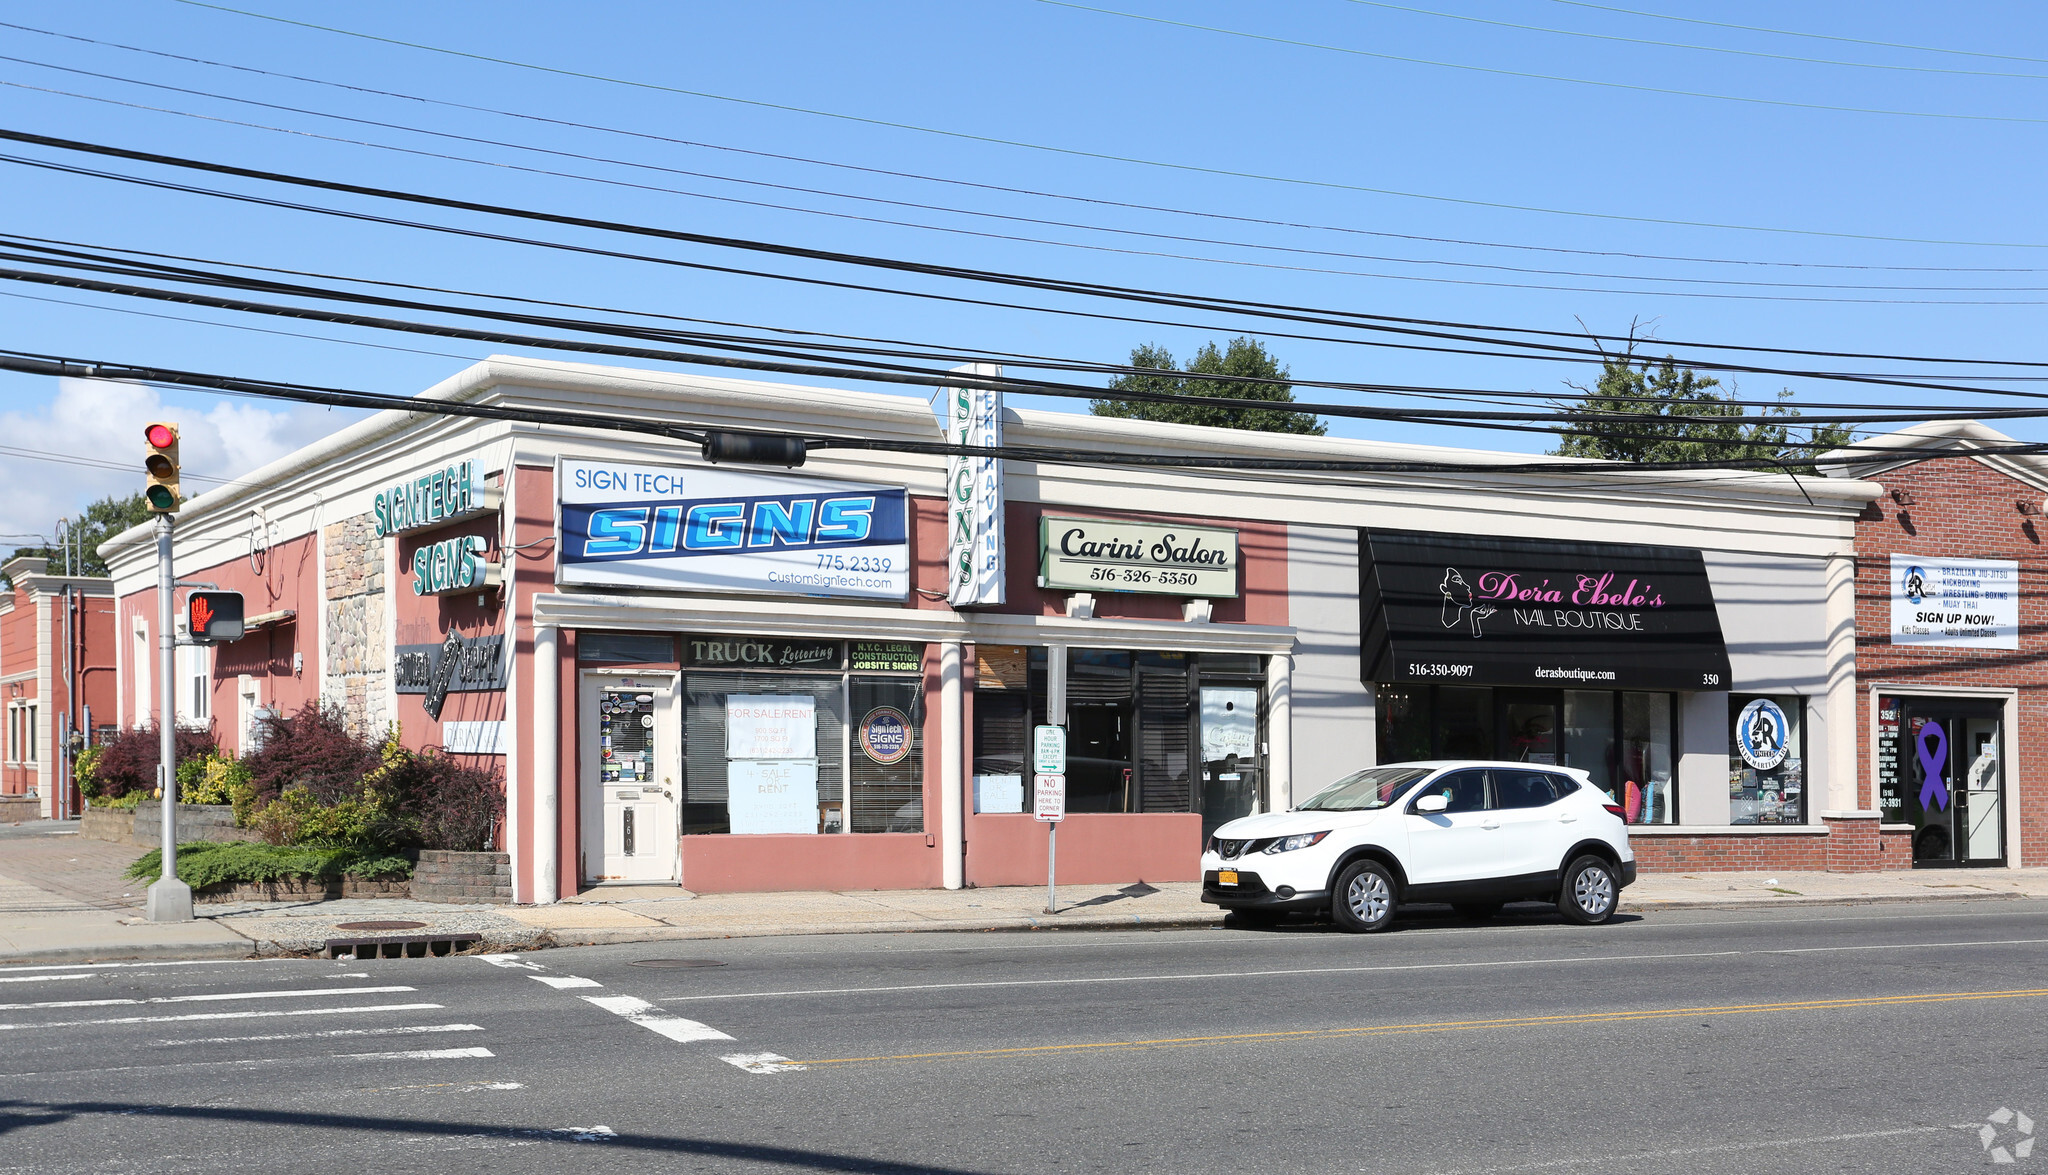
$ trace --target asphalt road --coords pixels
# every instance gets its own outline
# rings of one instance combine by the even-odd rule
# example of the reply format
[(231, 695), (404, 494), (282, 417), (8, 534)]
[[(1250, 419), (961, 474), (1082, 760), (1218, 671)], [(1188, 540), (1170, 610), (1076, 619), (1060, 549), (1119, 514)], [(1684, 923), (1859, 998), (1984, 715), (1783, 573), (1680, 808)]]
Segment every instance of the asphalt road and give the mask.
[[(560, 950), (513, 958), (157, 964), (0, 970), (0, 1173), (267, 1170), (455, 1171), (1334, 1172), (1953, 1172), (1995, 1165), (1978, 1130), (2000, 1108), (2048, 1117), (2048, 903), (1995, 901), (1770, 911), (1675, 912), (1583, 929), (1534, 910), (1475, 927), (1436, 917), (1404, 918), (1396, 932), (1362, 939), (1307, 925), (1283, 930), (806, 937)], [(2013, 1114), (1990, 1141), (2013, 1156), (2028, 1137)], [(709, 967), (636, 966), (653, 958), (716, 961)], [(2048, 1168), (2048, 1148), (2012, 1168)]]

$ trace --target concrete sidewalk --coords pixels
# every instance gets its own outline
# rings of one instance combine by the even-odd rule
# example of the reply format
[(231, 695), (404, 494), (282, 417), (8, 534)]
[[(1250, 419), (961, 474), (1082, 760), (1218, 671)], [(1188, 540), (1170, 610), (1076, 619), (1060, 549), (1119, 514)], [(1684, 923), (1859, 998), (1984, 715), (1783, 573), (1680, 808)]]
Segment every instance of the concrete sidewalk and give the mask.
[[(412, 921), (422, 925), (391, 934), (478, 933), (491, 950), (530, 950), (544, 947), (830, 933), (1084, 929), (1164, 929), (1218, 926), (1223, 915), (1199, 900), (1199, 884), (1189, 882), (1061, 887), (1059, 913), (1046, 915), (1043, 887), (694, 895), (673, 887), (603, 887), (550, 907), (461, 906), (405, 900), (361, 899), (309, 902), (201, 904), (193, 924), (153, 925), (140, 919), (142, 888), (119, 877), (136, 850), (81, 841), (55, 821), (0, 829), (0, 965), (133, 958), (225, 958), (321, 952), (328, 939), (361, 935), (340, 925), (358, 921)], [(1698, 908), (1744, 908), (1973, 899), (2048, 898), (2048, 870), (1929, 870), (1868, 874), (1782, 873), (1648, 874), (1624, 892), (1623, 914)]]

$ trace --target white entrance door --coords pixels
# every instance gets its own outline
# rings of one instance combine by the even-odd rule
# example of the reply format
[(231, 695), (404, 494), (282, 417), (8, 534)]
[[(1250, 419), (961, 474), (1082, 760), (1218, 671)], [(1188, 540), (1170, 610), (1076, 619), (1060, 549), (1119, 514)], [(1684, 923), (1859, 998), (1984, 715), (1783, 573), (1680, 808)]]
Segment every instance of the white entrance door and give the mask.
[(580, 714), (583, 769), (581, 775), (582, 874), (590, 882), (668, 882), (678, 879), (680, 735), (675, 674), (585, 672), (582, 679)]

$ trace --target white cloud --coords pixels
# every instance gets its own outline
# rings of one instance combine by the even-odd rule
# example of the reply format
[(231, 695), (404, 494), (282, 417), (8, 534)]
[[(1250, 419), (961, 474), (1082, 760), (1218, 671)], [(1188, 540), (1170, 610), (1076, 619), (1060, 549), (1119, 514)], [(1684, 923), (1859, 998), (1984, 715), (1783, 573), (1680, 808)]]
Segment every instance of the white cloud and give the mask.
[(167, 405), (157, 389), (123, 382), (60, 378), (54, 396), (37, 408), (0, 414), (0, 536), (0, 553), (34, 542), (14, 534), (50, 534), (58, 517), (73, 515), (92, 500), (140, 491), (144, 483), (142, 425), (154, 420), (170, 420), (180, 426), (180, 457), (187, 497), (203, 493), (223, 480), (238, 477), (350, 423), (356, 416), (300, 406), (272, 408), (262, 403), (223, 399), (202, 410), (190, 404)]

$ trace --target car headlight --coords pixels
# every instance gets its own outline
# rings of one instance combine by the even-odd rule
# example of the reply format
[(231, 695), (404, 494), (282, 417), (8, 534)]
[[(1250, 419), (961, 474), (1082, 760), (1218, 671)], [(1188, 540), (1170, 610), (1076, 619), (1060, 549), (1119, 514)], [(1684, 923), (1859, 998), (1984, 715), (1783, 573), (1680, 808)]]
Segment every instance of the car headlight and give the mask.
[(1277, 838), (1261, 851), (1269, 855), (1309, 847), (1319, 843), (1329, 835), (1328, 830), (1319, 832), (1299, 834)]

